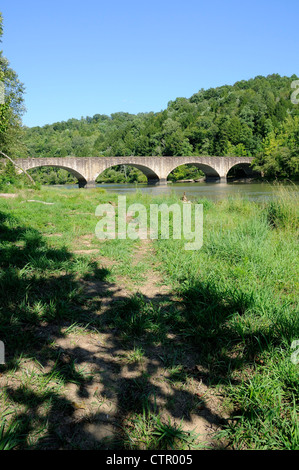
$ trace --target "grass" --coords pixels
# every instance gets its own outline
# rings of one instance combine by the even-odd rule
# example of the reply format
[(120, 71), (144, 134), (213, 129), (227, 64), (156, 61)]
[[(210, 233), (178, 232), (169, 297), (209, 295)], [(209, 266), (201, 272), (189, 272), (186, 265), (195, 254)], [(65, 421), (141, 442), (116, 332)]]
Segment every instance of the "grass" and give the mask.
[[(187, 255), (181, 251), (175, 254), (166, 242), (158, 242), (158, 256), (164, 262), (165, 272), (173, 286), (181, 293), (188, 308), (189, 323), (184, 333), (201, 348), (206, 366), (212, 366), (215, 376), (228, 384), (226, 391), (236, 409), (232, 422), (222, 434), (229, 438), (235, 448), (250, 448), (293, 449), (298, 448), (298, 366), (290, 362), (290, 344), (299, 336), (298, 299), (298, 197), (293, 192), (289, 193), (284, 190), (279, 198), (262, 205), (240, 199), (226, 201), (210, 209), (205, 221), (205, 239), (204, 246), (200, 253)], [(241, 377), (244, 370), (247, 374), (246, 380)]]
[(195, 450), (203, 448), (203, 444), (198, 442), (198, 435), (193, 431), (188, 432), (182, 429), (182, 423), (173, 425), (170, 420), (166, 421), (166, 422), (157, 414), (150, 411), (149, 409), (145, 408), (142, 413), (133, 417), (126, 427), (125, 431), (124, 448), (132, 450), (136, 449), (151, 450)]
[[(215, 442), (222, 441), (231, 449), (299, 449), (298, 414), (298, 364), (291, 360), (292, 342), (299, 339), (298, 290), (298, 197), (294, 190), (281, 188), (269, 202), (254, 202), (237, 197), (216, 203), (206, 200), (202, 201), (204, 208), (204, 245), (199, 251), (184, 251), (184, 240), (154, 240), (150, 252), (142, 254), (142, 242), (128, 239), (99, 241), (94, 234), (97, 219), (94, 214), (97, 203), (117, 202), (117, 197), (100, 190), (68, 190), (48, 188), (37, 191), (19, 189), (17, 198), (0, 201), (0, 339), (5, 342), (6, 364), (0, 366), (0, 449), (77, 448), (174, 449), (210, 448), (211, 444), (191, 429), (194, 420), (203, 418), (218, 423), (219, 431), (214, 437)], [(154, 268), (171, 292), (163, 296), (152, 291), (146, 296), (139, 292)], [(174, 194), (167, 198), (138, 194), (129, 196), (128, 203), (180, 203)], [(92, 438), (86, 427), (89, 422), (102, 430), (100, 437)], [(214, 395), (221, 394), (221, 414), (214, 408)], [(51, 205), (27, 202), (30, 198), (55, 203)], [(91, 294), (86, 289), (91, 285), (102, 287)], [(111, 300), (107, 308), (104, 303), (106, 296)], [(102, 435), (108, 425), (107, 437)], [(109, 436), (109, 426), (115, 427)]]

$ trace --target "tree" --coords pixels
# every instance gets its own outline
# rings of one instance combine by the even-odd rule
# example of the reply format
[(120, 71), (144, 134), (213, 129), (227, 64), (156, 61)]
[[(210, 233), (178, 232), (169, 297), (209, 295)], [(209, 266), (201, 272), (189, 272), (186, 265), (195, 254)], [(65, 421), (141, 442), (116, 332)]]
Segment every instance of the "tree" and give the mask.
[(255, 168), (263, 172), (267, 176), (271, 178), (287, 178), (298, 179), (299, 175), (299, 130), (299, 119), (296, 115), (295, 117), (288, 116), (286, 120), (282, 122), (280, 126), (276, 132), (273, 131), (269, 133), (263, 144), (263, 151), (259, 153), (255, 159)]
[[(25, 110), (23, 97), (24, 91), (24, 85), (19, 80), (15, 71), (10, 68), (9, 62), (3, 54), (2, 49), (0, 52), (0, 84), (2, 93), (0, 105), (0, 149), (6, 153), (13, 157), (17, 156), (18, 151), (22, 145), (21, 141), (22, 131), (23, 133), (22, 126), (21, 117)], [(0, 42), (2, 42), (3, 28), (3, 20), (1, 12), (0, 14)]]

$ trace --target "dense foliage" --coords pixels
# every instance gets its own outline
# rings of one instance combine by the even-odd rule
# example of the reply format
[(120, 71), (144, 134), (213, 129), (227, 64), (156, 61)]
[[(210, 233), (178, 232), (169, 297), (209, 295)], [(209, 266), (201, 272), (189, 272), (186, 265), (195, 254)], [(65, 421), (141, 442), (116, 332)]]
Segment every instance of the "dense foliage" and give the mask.
[[(0, 150), (10, 155), (10, 157), (17, 156), (20, 152), (22, 148), (22, 139), (23, 133), (21, 117), (24, 111), (23, 98), (24, 90), (24, 86), (19, 80), (15, 71), (10, 68), (9, 62), (0, 49)], [(3, 33), (3, 20), (0, 12), (0, 43)]]
[[(24, 131), (21, 118), (24, 111), (23, 98), (24, 90), (24, 86), (19, 80), (15, 71), (9, 67), (9, 62), (0, 49), (0, 151), (3, 152), (11, 158), (17, 157), (22, 151), (24, 144), (23, 139)], [(11, 161), (8, 161), (6, 166), (0, 163), (0, 189), (4, 187), (7, 189), (9, 185), (20, 185), (22, 179), (17, 174)], [(3, 35), (3, 19), (0, 12), (0, 42)], [(0, 157), (3, 158), (3, 154)]]
[[(255, 166), (269, 178), (299, 178), (299, 106), (292, 102), (291, 96), (294, 91), (291, 84), (299, 78), (295, 75), (288, 77), (282, 77), (276, 73), (266, 77), (258, 76), (253, 79), (236, 82), (233, 86), (223, 86), (200, 91), (189, 98), (178, 98), (168, 103), (167, 109), (157, 113), (140, 113), (136, 115), (122, 112), (115, 113), (110, 116), (98, 114), (93, 116), (46, 125), (42, 127), (26, 128), (25, 141), (28, 150), (27, 155), (48, 157), (83, 156), (153, 155), (164, 156), (188, 155), (251, 156), (255, 157)], [(27, 152), (21, 152), (23, 157)], [(186, 174), (180, 174), (181, 179)]]

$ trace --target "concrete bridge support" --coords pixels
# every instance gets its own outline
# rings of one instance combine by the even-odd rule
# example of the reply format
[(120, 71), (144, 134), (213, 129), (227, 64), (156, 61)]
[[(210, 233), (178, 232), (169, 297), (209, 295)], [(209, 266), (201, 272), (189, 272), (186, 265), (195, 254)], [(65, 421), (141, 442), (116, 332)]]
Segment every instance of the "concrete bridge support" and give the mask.
[(88, 189), (95, 188), (96, 186), (96, 182), (94, 181), (89, 181), (85, 182), (85, 183), (81, 185), (79, 183), (79, 188), (83, 188)]
[(217, 180), (222, 182), (226, 180), (229, 170), (236, 165), (242, 165), (245, 171), (250, 171), (250, 165), (253, 159), (249, 157), (228, 157), (206, 156), (174, 156), (170, 157), (144, 156), (122, 156), (118, 157), (86, 157), (42, 158), (18, 159), (18, 164), (26, 170), (45, 166), (61, 168), (67, 170), (78, 179), (79, 187), (94, 187), (97, 177), (107, 169), (117, 165), (129, 165), (137, 168), (145, 174), (150, 184), (157, 183), (163, 184), (167, 182), (168, 175), (177, 167), (186, 164), (195, 165), (204, 172), (207, 181)]

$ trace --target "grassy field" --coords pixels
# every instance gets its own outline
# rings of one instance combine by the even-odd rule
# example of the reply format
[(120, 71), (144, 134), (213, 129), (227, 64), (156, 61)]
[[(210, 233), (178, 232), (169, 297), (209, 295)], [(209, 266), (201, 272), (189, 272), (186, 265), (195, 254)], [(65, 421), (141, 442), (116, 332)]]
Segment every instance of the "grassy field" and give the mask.
[[(292, 343), (299, 339), (298, 292), (298, 196), (291, 190), (282, 189), (278, 198), (264, 203), (235, 198), (216, 203), (202, 199), (204, 214), (204, 244), (199, 251), (184, 251), (184, 240), (99, 240), (95, 235), (97, 204), (110, 202), (117, 205), (117, 197), (102, 190), (69, 190), (49, 188), (38, 190), (16, 190), (17, 198), (0, 198), (0, 338), (5, 344), (5, 364), (0, 366), (0, 449), (299, 449), (298, 408), (298, 377), (299, 363)], [(181, 203), (175, 195), (163, 198), (138, 194), (127, 197), (127, 203)]]

